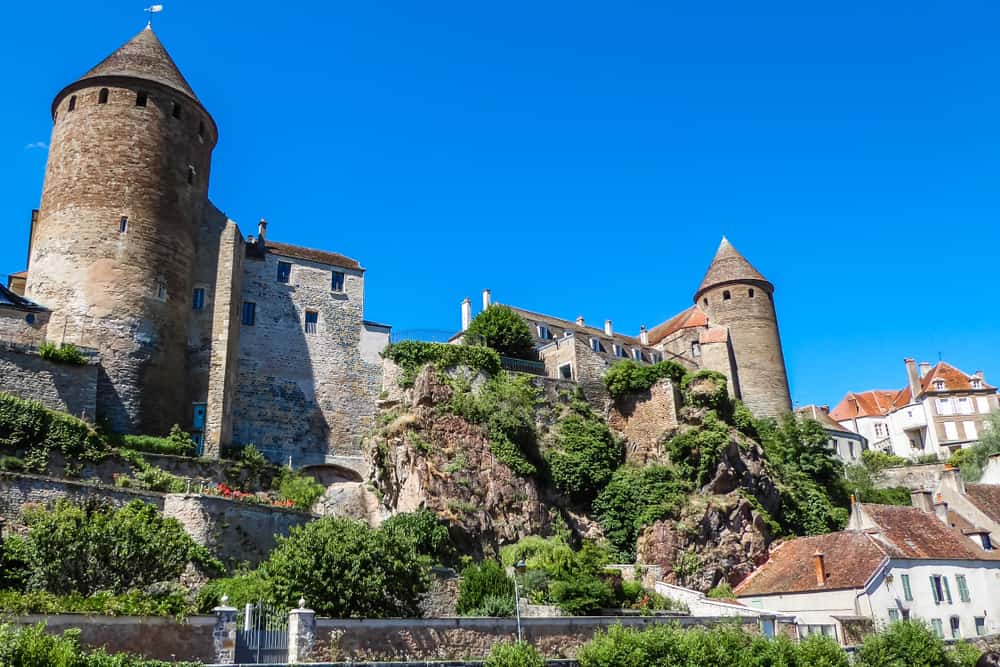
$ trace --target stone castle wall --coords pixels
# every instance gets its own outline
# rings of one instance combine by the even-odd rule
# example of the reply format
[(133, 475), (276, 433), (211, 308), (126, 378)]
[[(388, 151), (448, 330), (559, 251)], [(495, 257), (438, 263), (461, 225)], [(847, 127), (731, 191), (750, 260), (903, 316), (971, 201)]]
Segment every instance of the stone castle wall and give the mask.
[[(10, 342), (31, 345), (38, 345), (44, 342), (48, 322), (50, 314), (46, 312), (29, 313), (11, 308), (0, 307), (0, 342)], [(28, 322), (29, 318), (33, 322)]]
[[(697, 297), (714, 324), (728, 326), (737, 369), (737, 381), (744, 404), (758, 417), (777, 416), (791, 411), (791, 400), (774, 305), (769, 290), (762, 286), (739, 283), (719, 285), (705, 291)], [(724, 298), (726, 293), (730, 295), (729, 299)], [(749, 297), (750, 289), (754, 295)]]
[[(34, 230), (26, 297), (52, 310), (49, 336), (100, 350), (99, 407), (117, 431), (164, 434), (172, 424), (186, 421), (185, 356), (197, 231), (206, 204), (214, 124), (193, 99), (152, 82), (121, 79), (113, 82), (82, 81), (58, 96), (39, 218)], [(135, 105), (140, 90), (148, 94), (147, 106)], [(104, 84), (109, 92), (107, 103), (98, 103)], [(128, 216), (126, 233), (120, 232), (121, 217)], [(181, 104), (180, 118), (173, 117), (173, 104)], [(199, 123), (208, 128), (199, 137)], [(196, 172), (189, 184), (189, 166)]]
[[(233, 413), (233, 441), (243, 444), (253, 443), (273, 460), (287, 463), (290, 456), (295, 466), (325, 461), (330, 456), (359, 455), (362, 438), (374, 423), (375, 406), (381, 382), (381, 360), (361, 353), (363, 325), (364, 273), (267, 253), (264, 259), (247, 257), (244, 263), (243, 301), (256, 303), (256, 324), (240, 327), (239, 374)], [(293, 264), (288, 284), (276, 281), (278, 260)], [(345, 272), (344, 292), (331, 292), (331, 270)], [(316, 333), (306, 333), (304, 323), (307, 309), (319, 313)]]
[(0, 515), (5, 521), (7, 526), (21, 527), (21, 510), (28, 504), (49, 507), (64, 498), (80, 503), (90, 498), (101, 498), (117, 508), (137, 499), (163, 510), (165, 494), (129, 489), (120, 489), (71, 480), (57, 479), (39, 476), (0, 472)]
[(95, 419), (97, 398), (98, 368), (96, 360), (84, 366), (78, 366), (53, 363), (38, 356), (36, 348), (0, 342), (0, 392), (11, 394), (25, 399), (37, 400), (50, 409), (69, 413), (92, 423)]
[(626, 462), (641, 465), (667, 462), (669, 457), (663, 447), (664, 437), (678, 428), (678, 419), (677, 410), (681, 402), (678, 390), (669, 379), (663, 379), (656, 383), (646, 392), (624, 397), (613, 402), (608, 414), (608, 424), (615, 434), (626, 439)]

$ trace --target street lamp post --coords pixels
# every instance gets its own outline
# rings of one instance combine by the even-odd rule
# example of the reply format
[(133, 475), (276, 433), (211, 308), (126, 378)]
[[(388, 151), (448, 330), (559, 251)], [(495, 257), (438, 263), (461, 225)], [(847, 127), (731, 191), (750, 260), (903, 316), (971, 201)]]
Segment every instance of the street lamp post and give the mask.
[(517, 635), (518, 643), (522, 643), (522, 630), (520, 614), (520, 600), (518, 582), (518, 574), (523, 573), (526, 569), (526, 562), (522, 559), (516, 563), (514, 570), (515, 602), (515, 609), (517, 629)]

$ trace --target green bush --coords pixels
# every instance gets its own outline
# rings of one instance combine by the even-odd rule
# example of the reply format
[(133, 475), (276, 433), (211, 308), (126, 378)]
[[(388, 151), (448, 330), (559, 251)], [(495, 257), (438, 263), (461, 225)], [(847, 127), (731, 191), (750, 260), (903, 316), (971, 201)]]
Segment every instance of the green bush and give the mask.
[(493, 646), (485, 662), (484, 667), (544, 667), (546, 659), (532, 646), (523, 641), (516, 643), (500, 643)]
[(88, 359), (79, 350), (74, 344), (63, 344), (58, 346), (50, 342), (44, 342), (39, 346), (38, 351), (39, 356), (43, 359), (56, 363), (68, 365), (82, 366), (88, 364)]
[(110, 616), (155, 616), (180, 618), (197, 613), (196, 605), (189, 599), (186, 591), (178, 585), (176, 588), (167, 588), (162, 592), (152, 593), (140, 590), (134, 590), (121, 594), (115, 594), (108, 591), (100, 591), (86, 596), (79, 594), (60, 595), (39, 591), (0, 591), (0, 611), (17, 615), (34, 614), (83, 613)]
[(726, 583), (721, 583), (707, 592), (707, 597), (715, 599), (735, 599), (735, 594), (730, 584)]
[(210, 573), (221, 571), (222, 565), (205, 548), (195, 543), (176, 519), (163, 517), (157, 509), (138, 500), (116, 510), (100, 505), (81, 506), (61, 499), (51, 511), (40, 509), (24, 509), (23, 517), (28, 529), (24, 551), (30, 588), (62, 595), (77, 593), (88, 596), (101, 590), (119, 594), (161, 582), (177, 581), (189, 562)]
[(577, 502), (589, 502), (607, 485), (615, 471), (624, 461), (624, 447), (612, 434), (605, 422), (599, 418), (588, 407), (583, 411), (574, 411), (559, 421), (554, 428), (554, 445), (546, 451), (544, 456), (552, 482), (557, 489)]
[(979, 442), (967, 448), (960, 450), (954, 456), (958, 456), (958, 463), (963, 477), (966, 481), (975, 482), (979, 480), (987, 463), (992, 455), (1000, 453), (1000, 412), (994, 412), (986, 418), (986, 427), (981, 434)]
[(89, 424), (68, 414), (49, 410), (37, 401), (26, 400), (7, 394), (0, 393), (0, 452), (12, 453), (23, 452), (24, 468), (31, 472), (44, 472), (48, 466), (50, 452), (58, 450), (67, 461), (99, 462), (111, 454), (111, 448)]
[(900, 621), (892, 624), (882, 632), (868, 636), (857, 651), (855, 663), (856, 667), (949, 667), (953, 665), (952, 656), (941, 639), (934, 634), (928, 626), (919, 621)]
[(489, 560), (467, 566), (462, 572), (458, 598), (456, 605), (456, 612), (460, 615), (479, 615), (488, 598), (505, 599), (513, 601), (515, 592), (514, 581), (508, 577), (501, 565), (495, 561)]
[(488, 375), (497, 375), (500, 371), (500, 360), (496, 351), (487, 347), (479, 346), (455, 345), (414, 341), (401, 341), (386, 348), (382, 354), (401, 367), (403, 373), (399, 384), (404, 387), (411, 386), (420, 370), (427, 364), (435, 364), (440, 368), (447, 368), (463, 366), (477, 372), (482, 372)]
[[(684, 376), (681, 383), (685, 404), (695, 407), (704, 407), (714, 410), (726, 417), (732, 409), (728, 392), (726, 376), (718, 371), (708, 370), (700, 370), (693, 373), (689, 373)], [(702, 389), (696, 391), (692, 385), (704, 385), (706, 381), (710, 383), (710, 392)]]
[(191, 457), (195, 455), (196, 447), (190, 435), (181, 429), (180, 425), (174, 424), (167, 437), (159, 437), (143, 435), (125, 435), (119, 436), (120, 442), (120, 447), (131, 450), (140, 452)]
[(27, 542), (23, 537), (15, 535), (8, 535), (0, 544), (0, 590), (23, 590), (27, 588), (31, 573), (30, 564), (30, 555)]
[(435, 563), (448, 564), (454, 562), (456, 555), (456, 550), (451, 540), (447, 527), (431, 509), (421, 508), (411, 513), (402, 513), (391, 517), (382, 524), (381, 529), (394, 534), (398, 539), (411, 543), (418, 554), (430, 557)]
[(504, 305), (494, 304), (482, 311), (473, 319), (464, 334), (465, 344), (483, 345), (495, 350), (501, 355), (521, 359), (536, 359), (535, 340), (527, 323), (510, 308)]
[(278, 492), (281, 499), (291, 501), (296, 509), (310, 511), (313, 506), (325, 493), (326, 487), (311, 476), (294, 472), (284, 469), (278, 480)]
[(274, 597), (268, 583), (258, 570), (250, 571), (242, 570), (231, 577), (214, 579), (206, 583), (197, 591), (196, 606), (200, 614), (210, 614), (214, 608), (220, 606), (223, 595), (228, 596), (227, 605), (242, 609), (247, 604), (262, 601), (273, 601)]
[(79, 641), (80, 631), (76, 629), (67, 631), (60, 635), (46, 633), (44, 624), (27, 627), (19, 627), (2, 623), (0, 627), (0, 665), (15, 667), (201, 667), (195, 663), (155, 661), (127, 654), (109, 654), (102, 650), (86, 650), (81, 647)]
[(488, 595), (483, 597), (478, 607), (466, 611), (465, 616), (478, 617), (510, 617), (515, 616), (515, 606), (513, 596), (498, 596)]
[(700, 426), (692, 428), (677, 435), (670, 439), (667, 446), (672, 461), (677, 467), (682, 477), (693, 479), (697, 488), (705, 485), (715, 473), (719, 457), (731, 441), (729, 426), (710, 411), (704, 418)]
[(644, 467), (625, 466), (617, 470), (609, 483), (594, 500), (593, 509), (606, 537), (622, 561), (631, 562), (635, 557), (636, 540), (643, 529), (656, 521), (670, 517), (687, 502), (688, 495), (694, 490), (691, 482), (671, 468), (659, 465), (652, 465)]
[(532, 475), (538, 471), (531, 459), (537, 456), (537, 436), (535, 422), (535, 411), (540, 399), (540, 390), (534, 386), (532, 378), (526, 375), (501, 373), (490, 378), (475, 395), (467, 388), (454, 383), (455, 393), (445, 409), (474, 423), (484, 424), (488, 433), (491, 453), (498, 459), (520, 475)]
[(686, 368), (680, 364), (670, 360), (664, 361), (648, 366), (641, 365), (631, 360), (625, 360), (614, 363), (607, 371), (604, 376), (604, 383), (610, 395), (616, 399), (626, 395), (647, 391), (662, 378), (669, 378), (676, 386), (680, 383), (687, 372)]
[(909, 489), (901, 486), (886, 488), (880, 486), (881, 473), (873, 471), (865, 465), (847, 465), (844, 472), (844, 481), (846, 490), (855, 495), (858, 502), (907, 506), (911, 505), (911, 498)]
[(411, 542), (403, 538), (395, 531), (378, 530), (356, 521), (326, 517), (291, 529), (288, 537), (279, 537), (277, 547), (259, 569), (271, 601), (293, 608), (302, 596), (318, 614), (335, 618), (419, 617), (419, 599), (428, 590), (430, 559), (417, 554)]
[(907, 464), (907, 459), (876, 450), (869, 450), (862, 451), (861, 457), (862, 462), (868, 469), (874, 472), (879, 472), (887, 468), (903, 466)]
[(117, 486), (128, 487), (133, 486), (159, 492), (179, 493), (184, 492), (186, 485), (182, 479), (148, 463), (138, 452), (122, 448), (119, 452), (119, 456), (131, 465), (135, 473), (133, 478), (117, 477), (116, 482)]

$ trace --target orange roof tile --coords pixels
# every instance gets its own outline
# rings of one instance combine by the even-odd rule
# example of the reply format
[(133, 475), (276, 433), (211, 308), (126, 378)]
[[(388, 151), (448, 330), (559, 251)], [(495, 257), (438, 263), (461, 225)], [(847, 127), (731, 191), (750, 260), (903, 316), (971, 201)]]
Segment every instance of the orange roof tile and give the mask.
[[(921, 382), (923, 391), (933, 391), (933, 381), (944, 381), (944, 391), (973, 390), (972, 381), (974, 377), (942, 361), (937, 363), (924, 377)], [(996, 388), (982, 381), (980, 389), (990, 389), (995, 390)]]
[(267, 240), (264, 245), (268, 253), (305, 260), (338, 267), (357, 270), (363, 270), (358, 261), (337, 253), (303, 247)]
[(884, 416), (892, 409), (901, 391), (895, 390), (872, 390), (863, 392), (849, 392), (834, 409), (830, 411), (829, 416), (834, 420), (840, 422), (860, 417), (877, 416)]
[(966, 495), (969, 500), (984, 513), (995, 521), (1000, 522), (1000, 485), (976, 484), (966, 484)]
[(827, 409), (814, 405), (809, 405), (797, 409), (796, 413), (805, 417), (819, 422), (825, 430), (830, 430), (852, 435), (857, 436), (859, 435), (848, 430), (832, 418)]
[(940, 520), (935, 514), (913, 507), (867, 504), (861, 504), (862, 510), (880, 527), (877, 537), (888, 544), (890, 554), (901, 558), (922, 559), (978, 560), (1000, 560), (1000, 553), (984, 551)]
[(694, 305), (664, 322), (652, 328), (648, 333), (648, 338), (651, 345), (655, 345), (672, 334), (682, 329), (708, 325), (708, 318), (698, 305)]

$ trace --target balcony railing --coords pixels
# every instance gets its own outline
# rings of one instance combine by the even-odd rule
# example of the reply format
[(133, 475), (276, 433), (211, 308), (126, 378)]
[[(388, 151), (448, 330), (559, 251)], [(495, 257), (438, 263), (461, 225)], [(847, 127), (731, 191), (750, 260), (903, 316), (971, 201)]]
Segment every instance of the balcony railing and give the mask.
[(542, 376), (546, 376), (546, 371), (545, 364), (540, 361), (533, 361), (501, 356), (501, 366), (504, 370)]

